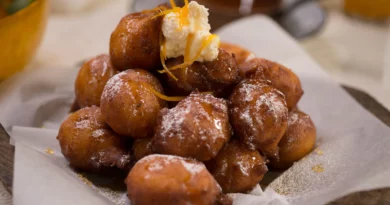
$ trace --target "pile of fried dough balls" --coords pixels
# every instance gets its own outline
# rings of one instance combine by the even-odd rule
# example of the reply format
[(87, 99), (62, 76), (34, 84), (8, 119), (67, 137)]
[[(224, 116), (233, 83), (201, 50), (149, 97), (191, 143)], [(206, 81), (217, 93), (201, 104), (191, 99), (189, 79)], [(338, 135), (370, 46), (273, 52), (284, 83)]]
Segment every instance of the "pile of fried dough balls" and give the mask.
[[(308, 115), (297, 109), (296, 105), (303, 94), (300, 80), (291, 70), (277, 63), (264, 59), (254, 57), (246, 50), (234, 45), (222, 43), (216, 60), (209, 62), (196, 62), (189, 66), (172, 71), (178, 81), (156, 71), (161, 69), (159, 37), (162, 17), (150, 18), (156, 14), (157, 10), (151, 10), (125, 16), (113, 32), (110, 41), (110, 55), (99, 55), (84, 63), (79, 72), (75, 84), (76, 101), (73, 112), (62, 124), (57, 137), (60, 143), (63, 154), (73, 168), (81, 171), (105, 174), (119, 169), (129, 173), (125, 181), (129, 198), (134, 205), (175, 204), (192, 204), (199, 205), (232, 204), (231, 200), (223, 194), (232, 193), (246, 193), (261, 181), (268, 169), (286, 169), (313, 150), (316, 138), (316, 128)], [(166, 64), (170, 67), (183, 62), (183, 57), (167, 59)], [(178, 102), (168, 102), (177, 98), (165, 95), (185, 96)]]

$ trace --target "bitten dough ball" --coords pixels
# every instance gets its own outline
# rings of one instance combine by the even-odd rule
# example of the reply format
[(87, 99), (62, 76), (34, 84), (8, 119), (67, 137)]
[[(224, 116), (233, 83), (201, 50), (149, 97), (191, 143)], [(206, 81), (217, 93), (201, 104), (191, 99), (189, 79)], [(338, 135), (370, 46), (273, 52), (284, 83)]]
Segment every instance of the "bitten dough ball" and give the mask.
[(113, 167), (129, 170), (132, 162), (131, 157), (126, 148), (126, 141), (112, 131), (104, 122), (101, 113), (100, 108), (94, 106), (84, 108), (70, 115), (61, 125), (57, 138), (60, 143), (62, 153), (69, 162), (72, 167), (85, 171), (101, 172)]
[[(169, 88), (168, 89), (173, 93), (183, 95), (189, 95), (192, 91), (197, 90), (204, 92), (210, 91), (219, 97), (227, 97), (233, 88), (240, 80), (237, 62), (230, 54), (220, 49), (217, 59), (207, 62), (200, 63), (195, 61), (192, 65), (171, 71), (176, 76), (178, 80), (173, 79), (167, 74), (164, 75)], [(183, 57), (178, 57), (180, 58), (168, 59), (166, 63), (167, 67), (170, 68), (183, 63)]]
[(110, 44), (110, 53), (113, 65), (120, 70), (125, 70), (131, 68), (141, 68), (151, 70), (161, 67), (160, 56), (160, 49), (159, 38), (163, 16), (159, 16), (155, 18), (151, 18), (163, 9), (164, 11), (167, 7), (162, 5), (152, 10), (144, 11), (130, 14), (122, 18), (121, 20), (111, 35)]
[(109, 79), (117, 73), (118, 71), (112, 66), (109, 55), (103, 54), (95, 57), (85, 62), (82, 66), (79, 72), (75, 82), (75, 86), (76, 102), (79, 107), (85, 107), (94, 105), (99, 106), (100, 104), (100, 100), (104, 87)]
[(222, 188), (224, 193), (244, 193), (251, 190), (257, 184), (261, 181), (264, 175), (268, 171), (265, 161), (262, 157), (257, 150), (251, 150), (247, 148), (237, 140), (233, 140), (219, 152), (217, 156), (213, 159), (207, 162), (206, 165), (208, 169)]
[(216, 201), (218, 196), (222, 191), (215, 180), (207, 170), (203, 164), (194, 160), (181, 158), (181, 157), (166, 155), (150, 155), (137, 162), (128, 175), (125, 181), (127, 188), (128, 196), (132, 204), (137, 205), (157, 205), (166, 204), (185, 205), (189, 204), (198, 205), (213, 205)]
[(178, 103), (175, 108), (161, 110), (152, 144), (152, 149), (155, 153), (178, 155), (178, 156), (195, 158), (201, 161), (206, 161), (216, 156), (218, 152), (222, 147), (230, 138), (231, 134), (231, 130), (228, 117), (227, 104), (225, 100), (216, 98), (209, 94), (193, 93)]
[(304, 93), (302, 88), (301, 83), (297, 75), (288, 68), (280, 64), (264, 59), (259, 58), (255, 58), (246, 62), (245, 62), (239, 66), (240, 70), (240, 75), (244, 77), (269, 80), (272, 86), (281, 91), (285, 95), (286, 99), (287, 106), (290, 110), (296, 107), (298, 102)]
[(278, 149), (277, 145), (285, 132), (287, 127), (288, 111), (284, 97), (282, 93), (276, 89), (268, 85), (261, 81), (254, 79), (246, 79), (236, 86), (230, 98), (230, 119), (236, 135), (251, 149), (258, 149), (266, 156), (270, 158), (278, 158)]
[(286, 132), (279, 143), (279, 160), (271, 160), (271, 165), (275, 168), (281, 169), (285, 169), (291, 166), (295, 162), (299, 160), (308, 154), (312, 151), (315, 144), (316, 138), (316, 129), (314, 124), (310, 117), (306, 114), (298, 110), (290, 111), (288, 122), (288, 127)]
[(102, 114), (105, 120), (116, 133), (133, 138), (144, 138), (152, 136), (154, 128), (156, 124), (156, 119), (160, 110), (165, 106), (165, 101), (162, 100), (155, 95), (152, 90), (163, 93), (162, 87), (157, 79), (153, 75), (146, 71), (141, 69), (129, 69), (118, 74), (109, 80), (104, 89), (101, 99), (101, 106)]

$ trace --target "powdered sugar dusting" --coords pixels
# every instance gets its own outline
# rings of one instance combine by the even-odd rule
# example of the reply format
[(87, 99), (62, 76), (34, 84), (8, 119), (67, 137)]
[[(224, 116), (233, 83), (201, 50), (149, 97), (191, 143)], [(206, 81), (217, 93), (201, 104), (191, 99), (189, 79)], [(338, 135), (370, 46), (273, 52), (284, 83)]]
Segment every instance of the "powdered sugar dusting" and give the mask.
[(204, 165), (200, 163), (193, 163), (186, 161), (182, 161), (182, 164), (187, 170), (188, 171), (192, 174), (194, 175), (201, 172), (202, 171), (206, 169)]
[(249, 171), (251, 167), (250, 163), (249, 163), (244, 160), (240, 160), (242, 161), (238, 161), (237, 163), (239, 166), (241, 173), (246, 176), (249, 176)]
[(163, 169), (163, 163), (165, 163), (165, 161), (161, 160), (163, 161), (156, 161), (148, 167), (148, 170), (151, 171), (157, 171)]
[(111, 99), (116, 95), (117, 95), (122, 87), (125, 86), (126, 83), (124, 82), (123, 77), (124, 76), (126, 75), (126, 72), (122, 72), (118, 74), (117, 74), (110, 79), (105, 86), (105, 87), (102, 94), (102, 99)]
[(289, 116), (288, 123), (289, 126), (296, 123), (299, 118), (299, 114), (296, 112), (291, 112)]
[(274, 92), (269, 92), (262, 94), (256, 101), (256, 108), (259, 109), (263, 106), (265, 106), (269, 113), (271, 113), (276, 122), (280, 122), (280, 118), (285, 116), (288, 111), (287, 108), (286, 102), (282, 100), (278, 100), (280, 99), (280, 93)]
[(270, 123), (265, 123), (271, 121), (277, 126), (287, 120), (288, 110), (284, 96), (281, 92), (271, 87), (267, 84), (261, 81), (253, 80), (245, 80), (238, 86), (238, 90), (234, 91), (232, 102), (233, 106), (231, 110), (232, 118), (237, 123), (233, 123), (237, 132), (241, 133), (245, 138), (246, 143), (249, 148), (255, 148), (256, 141), (258, 141), (258, 134), (263, 133), (266, 128), (265, 125), (270, 126)]
[[(198, 137), (203, 140), (209, 140), (211, 136), (213, 141), (215, 141), (219, 138), (226, 138), (223, 128), (223, 118), (221, 119), (214, 115), (220, 112), (223, 113), (227, 113), (227, 105), (225, 101), (221, 99), (216, 98), (209, 94), (192, 94), (180, 102), (177, 106), (169, 110), (168, 110), (166, 114), (162, 116), (162, 121), (161, 125), (160, 134), (159, 134), (163, 139), (167, 138), (174, 137), (178, 138), (182, 140), (188, 130), (184, 130), (182, 129), (184, 125), (189, 123), (194, 124), (193, 136)], [(207, 126), (207, 128), (211, 127), (216, 129), (204, 129), (204, 123), (210, 123), (210, 126)], [(212, 106), (211, 112), (205, 109), (204, 105)]]
[(76, 128), (78, 129), (82, 129), (89, 128), (91, 124), (90, 120), (88, 119), (83, 119), (85, 120), (77, 121), (76, 124)]
[(181, 164), (192, 176), (197, 174), (205, 170), (206, 170), (204, 164), (195, 161), (191, 161), (187, 159), (178, 156), (168, 155), (152, 154), (154, 155), (150, 155), (143, 158), (139, 161), (136, 163), (143, 163), (145, 162), (150, 163), (147, 169), (150, 171), (158, 171), (164, 169), (164, 168), (172, 165), (173, 164), (181, 163)]
[(97, 138), (102, 137), (100, 136), (104, 135), (105, 131), (104, 129), (96, 129), (98, 130), (94, 130), (92, 133), (92, 137)]

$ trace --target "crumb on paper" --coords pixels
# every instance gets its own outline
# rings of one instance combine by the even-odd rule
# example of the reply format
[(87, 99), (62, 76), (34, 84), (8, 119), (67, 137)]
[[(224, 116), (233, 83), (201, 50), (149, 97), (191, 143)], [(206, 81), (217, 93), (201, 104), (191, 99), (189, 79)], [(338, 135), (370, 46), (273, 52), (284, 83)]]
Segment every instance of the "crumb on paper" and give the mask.
[(281, 195), (287, 195), (290, 193), (288, 191), (281, 189), (277, 189), (279, 188), (275, 189), (275, 192)]
[(320, 164), (313, 166), (312, 169), (314, 172), (320, 173), (325, 171), (324, 167)]
[(77, 174), (77, 177), (83, 182), (87, 185), (91, 187), (92, 186), (92, 182), (90, 181), (85, 177), (81, 174)]
[(47, 148), (45, 151), (45, 153), (50, 155), (54, 155), (54, 150), (50, 148)]
[(324, 153), (321, 149), (317, 148), (316, 147), (315, 152), (317, 155), (323, 155)]

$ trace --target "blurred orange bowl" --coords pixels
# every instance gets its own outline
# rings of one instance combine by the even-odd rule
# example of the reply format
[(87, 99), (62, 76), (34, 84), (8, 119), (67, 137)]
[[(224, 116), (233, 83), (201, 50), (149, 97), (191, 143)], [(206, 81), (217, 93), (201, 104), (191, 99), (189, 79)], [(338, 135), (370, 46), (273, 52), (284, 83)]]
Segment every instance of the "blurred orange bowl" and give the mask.
[(14, 14), (0, 19), (0, 79), (3, 79), (23, 69), (31, 60), (34, 56), (42, 38), (47, 20), (48, 4), (48, 0), (36, 0), (30, 4), (30, 5)]

